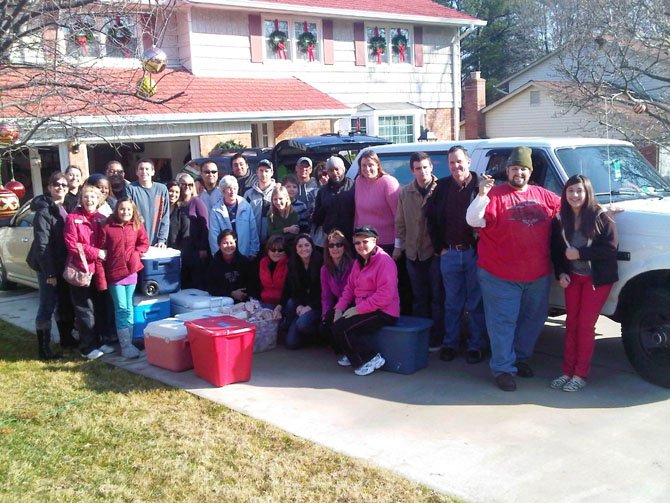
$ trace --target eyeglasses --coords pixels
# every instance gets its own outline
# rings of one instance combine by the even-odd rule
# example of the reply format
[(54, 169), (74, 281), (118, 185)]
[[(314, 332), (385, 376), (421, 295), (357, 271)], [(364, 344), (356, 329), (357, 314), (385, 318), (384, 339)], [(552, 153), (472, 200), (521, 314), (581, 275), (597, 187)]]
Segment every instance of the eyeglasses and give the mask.
[(68, 186), (68, 184), (66, 183), (54, 183), (52, 186), (56, 188), (67, 188)]
[(182, 182), (181, 184), (180, 182), (180, 186), (185, 187), (192, 187), (190, 188), (194, 187), (194, 183), (186, 183)]
[(284, 251), (284, 249), (280, 248), (273, 248), (269, 250), (269, 251), (277, 253), (283, 253)]
[(344, 247), (344, 243), (340, 242), (336, 242), (334, 243), (330, 243), (328, 244), (328, 248), (340, 248)]
[(205, 174), (216, 174), (219, 172), (216, 170), (206, 170), (201, 173)]
[(124, 174), (124, 170), (108, 170), (107, 172), (107, 176), (122, 175)]

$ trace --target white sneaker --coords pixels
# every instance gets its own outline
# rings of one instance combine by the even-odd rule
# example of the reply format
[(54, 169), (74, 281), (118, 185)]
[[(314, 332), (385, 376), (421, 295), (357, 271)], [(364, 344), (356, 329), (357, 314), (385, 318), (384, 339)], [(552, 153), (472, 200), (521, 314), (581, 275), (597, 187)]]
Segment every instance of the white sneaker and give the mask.
[(378, 353), (369, 361), (354, 371), (355, 374), (359, 376), (364, 376), (368, 375), (372, 373), (376, 370), (382, 367), (385, 363), (384, 358)]
[(103, 352), (98, 349), (95, 349), (90, 352), (87, 354), (83, 354), (82, 352), (82, 357), (89, 360), (95, 360), (103, 356), (104, 354)]
[(570, 380), (571, 378), (572, 377), (564, 374), (557, 378), (556, 378), (551, 382), (550, 387), (554, 389), (562, 389)]
[(338, 365), (343, 367), (347, 367), (351, 366), (351, 365), (350, 361), (346, 355), (341, 357), (337, 360), (337, 363)]
[(562, 387), (563, 391), (569, 392), (573, 392), (578, 391), (584, 388), (587, 384), (585, 380), (575, 375)]
[(115, 352), (115, 348), (109, 345), (105, 344), (98, 348), (102, 353), (106, 354), (110, 354), (114, 352)]

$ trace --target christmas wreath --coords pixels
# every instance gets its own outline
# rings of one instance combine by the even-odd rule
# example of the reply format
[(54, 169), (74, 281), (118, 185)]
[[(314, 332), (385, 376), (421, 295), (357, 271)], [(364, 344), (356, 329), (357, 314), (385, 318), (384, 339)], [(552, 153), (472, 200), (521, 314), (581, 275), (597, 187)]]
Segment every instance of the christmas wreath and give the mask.
[(381, 62), (381, 55), (385, 53), (387, 45), (386, 39), (384, 36), (380, 36), (378, 27), (375, 27), (373, 36), (368, 39), (368, 45), (370, 49), (372, 54), (377, 56), (377, 63), (380, 64)]
[(396, 34), (392, 37), (392, 43), (393, 53), (398, 54), (401, 62), (405, 62), (405, 55), (406, 49), (408, 45), (408, 40), (406, 36), (398, 29)]
[(297, 41), (298, 46), (302, 53), (307, 53), (310, 46), (314, 47), (316, 44), (316, 38), (314, 34), (308, 31), (307, 31), (300, 34)]
[(108, 37), (116, 44), (123, 47), (128, 45), (132, 39), (132, 32), (124, 22), (117, 15), (117, 18), (109, 29), (107, 33)]
[(83, 56), (88, 56), (88, 43), (94, 41), (94, 35), (93, 31), (95, 28), (95, 21), (89, 16), (84, 16), (80, 17), (77, 17), (71, 20), (69, 24), (69, 28), (70, 32), (69, 36), (70, 40), (78, 46)]
[(285, 48), (288, 37), (287, 33), (279, 29), (279, 25), (278, 20), (274, 19), (274, 30), (269, 36), (269, 41), (273, 51), (277, 53), (280, 58), (286, 59), (286, 55)]

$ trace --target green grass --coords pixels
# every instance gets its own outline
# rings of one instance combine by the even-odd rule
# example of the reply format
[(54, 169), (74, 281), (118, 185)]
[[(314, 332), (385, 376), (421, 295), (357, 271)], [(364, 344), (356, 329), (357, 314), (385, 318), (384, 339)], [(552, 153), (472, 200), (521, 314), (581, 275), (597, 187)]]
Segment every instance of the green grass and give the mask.
[(219, 405), (98, 361), (88, 362), (74, 358), (45, 363), (35, 359), (36, 343), (34, 335), (0, 321), (0, 501), (198, 501), (237, 502), (295, 501), (388, 502), (411, 501), (440, 502), (453, 500), (393, 474), (328, 450)]

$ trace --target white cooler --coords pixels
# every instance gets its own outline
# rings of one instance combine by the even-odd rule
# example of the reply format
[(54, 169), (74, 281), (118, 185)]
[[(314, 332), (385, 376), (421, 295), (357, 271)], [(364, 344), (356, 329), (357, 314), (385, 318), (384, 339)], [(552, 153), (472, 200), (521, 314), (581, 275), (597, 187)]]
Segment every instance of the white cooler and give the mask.
[(173, 318), (166, 319), (149, 323), (144, 330), (144, 342), (147, 360), (150, 364), (176, 372), (188, 370), (193, 368), (192, 356), (187, 336), (187, 330), (184, 324), (184, 320)]
[(232, 305), (234, 304), (234, 300), (229, 297), (214, 297), (205, 291), (197, 289), (186, 289), (170, 294), (170, 303), (172, 316), (174, 315), (202, 309), (212, 309)]
[(225, 314), (220, 311), (215, 309), (198, 309), (200, 310), (191, 311), (186, 313), (182, 313), (175, 315), (175, 318), (183, 322), (186, 321), (191, 321), (199, 319), (209, 318), (214, 317), (219, 317)]

